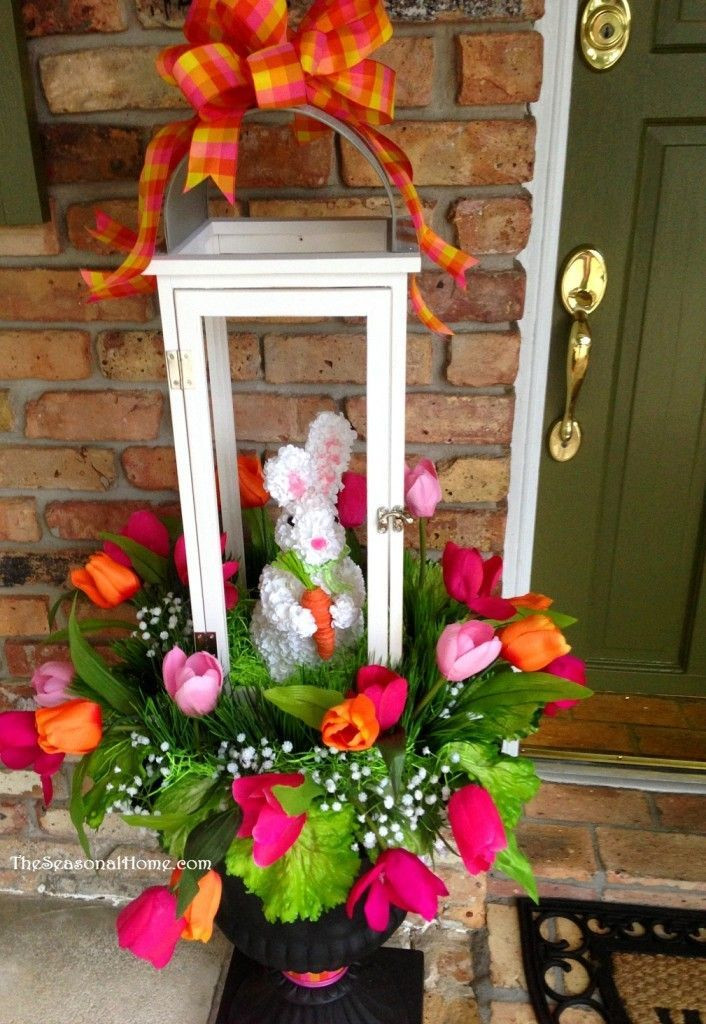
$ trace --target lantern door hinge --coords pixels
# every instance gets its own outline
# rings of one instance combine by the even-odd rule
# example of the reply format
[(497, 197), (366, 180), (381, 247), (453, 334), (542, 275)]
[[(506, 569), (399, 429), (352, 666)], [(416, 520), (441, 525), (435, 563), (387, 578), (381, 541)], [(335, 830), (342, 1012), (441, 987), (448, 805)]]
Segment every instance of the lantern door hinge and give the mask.
[(170, 389), (175, 390), (184, 390), (194, 388), (191, 351), (169, 350), (166, 354), (166, 359), (168, 379)]
[(389, 531), (390, 522), (395, 532), (401, 532), (405, 525), (409, 525), (414, 522), (414, 518), (401, 506), (395, 506), (392, 508), (379, 507), (377, 511), (377, 529), (379, 533), (385, 533)]

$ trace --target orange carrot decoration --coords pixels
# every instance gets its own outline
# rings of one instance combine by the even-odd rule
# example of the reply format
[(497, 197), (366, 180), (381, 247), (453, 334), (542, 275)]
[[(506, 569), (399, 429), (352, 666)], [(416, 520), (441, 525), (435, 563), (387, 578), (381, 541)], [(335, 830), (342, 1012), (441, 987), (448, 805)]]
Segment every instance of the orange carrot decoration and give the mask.
[(325, 661), (332, 657), (335, 649), (335, 634), (330, 609), (333, 602), (330, 596), (320, 587), (315, 587), (304, 592), (300, 602), (303, 607), (309, 609), (313, 614), (317, 627), (314, 639), (320, 658)]

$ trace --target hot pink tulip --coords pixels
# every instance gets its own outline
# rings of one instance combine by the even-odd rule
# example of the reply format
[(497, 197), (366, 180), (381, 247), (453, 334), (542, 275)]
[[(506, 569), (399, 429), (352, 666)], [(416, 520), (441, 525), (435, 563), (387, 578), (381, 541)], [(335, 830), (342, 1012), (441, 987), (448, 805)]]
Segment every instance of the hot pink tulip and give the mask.
[[(120, 533), (123, 536), (138, 543), (152, 552), (165, 558), (169, 556), (170, 544), (168, 530), (162, 521), (150, 510), (145, 509), (132, 513)], [(127, 567), (132, 568), (132, 563), (130, 557), (112, 541), (104, 541), (103, 550), (115, 561)]]
[(64, 753), (48, 754), (39, 747), (35, 713), (31, 711), (12, 711), (0, 713), (0, 761), (7, 767), (13, 770), (31, 768), (40, 776), (45, 804), (50, 805), (53, 795), (53, 787), (51, 778), (60, 768), (64, 759)]
[(32, 677), (31, 681), (36, 693), (35, 699), (37, 704), (42, 707), (55, 707), (67, 701), (72, 699), (72, 695), (66, 692), (75, 675), (74, 665), (70, 662), (64, 661), (49, 661), (44, 663), (36, 669)]
[(271, 773), (261, 775), (244, 777), (234, 780), (232, 787), (233, 798), (240, 806), (243, 812), (243, 819), (237, 837), (242, 838), (253, 837), (253, 860), (260, 867), (268, 867), (285, 854), (296, 842), (306, 822), (306, 813), (296, 816), (287, 815), (273, 793), (271, 788), (278, 785), (298, 787), (306, 781), (301, 773), (286, 774)]
[(430, 871), (417, 856), (403, 849), (388, 849), (381, 854), (372, 869), (358, 879), (352, 888), (346, 904), (347, 917), (352, 918), (358, 901), (367, 890), (364, 911), (368, 926), (375, 931), (384, 931), (388, 926), (391, 905), (422, 916), (427, 920), (432, 920), (438, 912), (438, 897), (448, 894), (448, 890), (440, 878)]
[(453, 793), (448, 804), (448, 816), (454, 838), (465, 866), (471, 874), (476, 874), (489, 870), (498, 852), (506, 848), (507, 842), (503, 823), (492, 799), (487, 791), (478, 785), (468, 785)]
[[(581, 659), (571, 654), (566, 654), (555, 659), (548, 665), (542, 671), (573, 682), (582, 686), (586, 686), (586, 663)], [(559, 711), (575, 706), (580, 701), (570, 700), (560, 700), (546, 705), (543, 712), (550, 717), (555, 717)]]
[(502, 620), (512, 617), (516, 610), (510, 602), (499, 597), (493, 596), (493, 592), (499, 584), (502, 576), (503, 561), (498, 555), (484, 560), (478, 549), (461, 547), (452, 542), (447, 542), (441, 560), (445, 587), (450, 596), (484, 617)]
[(121, 910), (116, 921), (116, 929), (120, 948), (130, 950), (136, 957), (147, 960), (157, 969), (162, 969), (168, 964), (174, 953), (176, 945), (186, 924), (185, 917), (176, 917), (177, 896), (165, 886), (154, 886), (147, 889)]
[(347, 529), (354, 529), (360, 526), (366, 521), (367, 513), (367, 479), (364, 475), (350, 471), (345, 471), (342, 475), (343, 486), (338, 496), (337, 505), (339, 520), (342, 526)]
[(499, 656), (502, 645), (500, 639), (496, 637), (493, 629), (488, 623), (472, 620), (464, 623), (458, 623), (447, 626), (442, 633), (437, 644), (437, 664), (442, 675), (450, 681), (461, 681), (479, 673), (487, 667)]
[[(224, 562), (222, 567), (224, 583), (225, 604), (227, 610), (231, 610), (237, 605), (239, 598), (239, 593), (235, 585), (230, 582), (233, 576), (237, 575), (239, 568), (239, 562), (231, 560)], [(176, 542), (173, 555), (176, 572), (182, 584), (188, 585), (188, 570), (186, 554), (185, 538), (182, 534)], [(221, 554), (225, 553), (227, 542), (227, 534), (223, 533), (221, 537)]]
[(442, 493), (435, 466), (429, 459), (420, 459), (412, 470), (405, 464), (404, 486), (406, 507), (412, 515), (418, 518), (429, 518), (433, 516), (442, 497)]
[(399, 720), (404, 710), (407, 699), (409, 686), (407, 680), (396, 673), (382, 666), (370, 665), (359, 668), (357, 675), (356, 686), (359, 694), (365, 694), (372, 702), (375, 708), (376, 717), (382, 731), (392, 728)]
[(206, 652), (198, 652), (188, 657), (179, 646), (175, 646), (165, 657), (162, 666), (163, 679), (167, 692), (184, 714), (195, 717), (203, 716), (210, 713), (216, 705), (223, 685), (223, 670), (217, 659)]

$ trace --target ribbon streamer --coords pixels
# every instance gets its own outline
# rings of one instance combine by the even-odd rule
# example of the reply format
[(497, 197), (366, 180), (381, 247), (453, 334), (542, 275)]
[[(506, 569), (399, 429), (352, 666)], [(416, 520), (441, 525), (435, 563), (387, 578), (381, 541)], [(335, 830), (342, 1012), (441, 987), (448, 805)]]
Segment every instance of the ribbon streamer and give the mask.
[[(187, 190), (210, 178), (229, 201), (234, 202), (240, 131), (243, 116), (249, 109), (276, 109), (312, 105), (347, 123), (375, 154), (393, 183), (401, 193), (415, 227), (421, 251), (465, 288), (465, 274), (478, 261), (443, 240), (425, 223), (422, 205), (415, 187), (411, 165), (403, 150), (378, 130), (394, 118), (395, 72), (369, 56), (392, 37), (392, 27), (381, 0), (315, 0), (295, 33), (289, 31), (286, 0), (193, 0), (183, 28), (187, 43), (166, 48), (157, 59), (157, 70), (163, 79), (180, 90), (196, 115), (192, 119), (168, 124), (157, 133), (148, 146), (139, 185), (138, 232), (131, 232), (104, 214), (98, 214), (95, 237), (129, 254), (120, 267), (113, 272), (82, 270), (92, 301), (155, 290), (155, 279), (143, 274), (154, 253), (164, 195), (170, 176), (183, 157), (188, 154)], [(452, 334), (428, 307), (414, 278), (409, 289), (412, 305), (421, 322), (437, 333)], [(299, 113), (295, 115), (293, 128), (299, 142), (309, 142), (329, 129)]]

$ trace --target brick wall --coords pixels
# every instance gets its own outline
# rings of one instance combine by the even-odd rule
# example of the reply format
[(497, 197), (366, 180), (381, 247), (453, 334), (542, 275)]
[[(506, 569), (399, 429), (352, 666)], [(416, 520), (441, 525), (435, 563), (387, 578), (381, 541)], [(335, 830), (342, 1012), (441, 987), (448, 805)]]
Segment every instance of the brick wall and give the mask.
[[(52, 223), (41, 227), (0, 229), (0, 537), (1, 710), (24, 706), (34, 666), (59, 652), (41, 645), (50, 605), (101, 529), (118, 529), (131, 510), (145, 505), (174, 506), (176, 487), (157, 310), (151, 298), (133, 297), (88, 306), (78, 267), (111, 265), (116, 259), (87, 233), (97, 206), (134, 225), (136, 184), (146, 143), (155, 127), (178, 115), (178, 92), (163, 86), (153, 70), (159, 47), (178, 40), (179, 0), (24, 0), (24, 10), (52, 200)], [(398, 69), (398, 122), (392, 130), (412, 159), (429, 220), (437, 230), (482, 258), (465, 294), (434, 269), (423, 273), (423, 291), (457, 333), (449, 342), (431, 336), (410, 319), (408, 383), (408, 442), (410, 453), (430, 455), (439, 467), (445, 502), (434, 523), (435, 547), (450, 537), (492, 552), (503, 548), (513, 405), (525, 280), (516, 258), (527, 242), (532, 210), (523, 184), (532, 178), (535, 127), (527, 109), (541, 87), (542, 46), (531, 22), (542, 15), (543, 0), (390, 0), (397, 35), (379, 56)], [(320, 408), (341, 408), (362, 433), (364, 373), (355, 326), (311, 323), (233, 327), (231, 361), (240, 437), (261, 452), (279, 441), (301, 439), (309, 420)], [(385, 209), (382, 195), (358, 155), (331, 138), (300, 149), (287, 127), (269, 122), (244, 129), (238, 213), (259, 216), (362, 216)], [(0, 793), (0, 831), (55, 835), (61, 817), (36, 816), (36, 786), (3, 778)]]

